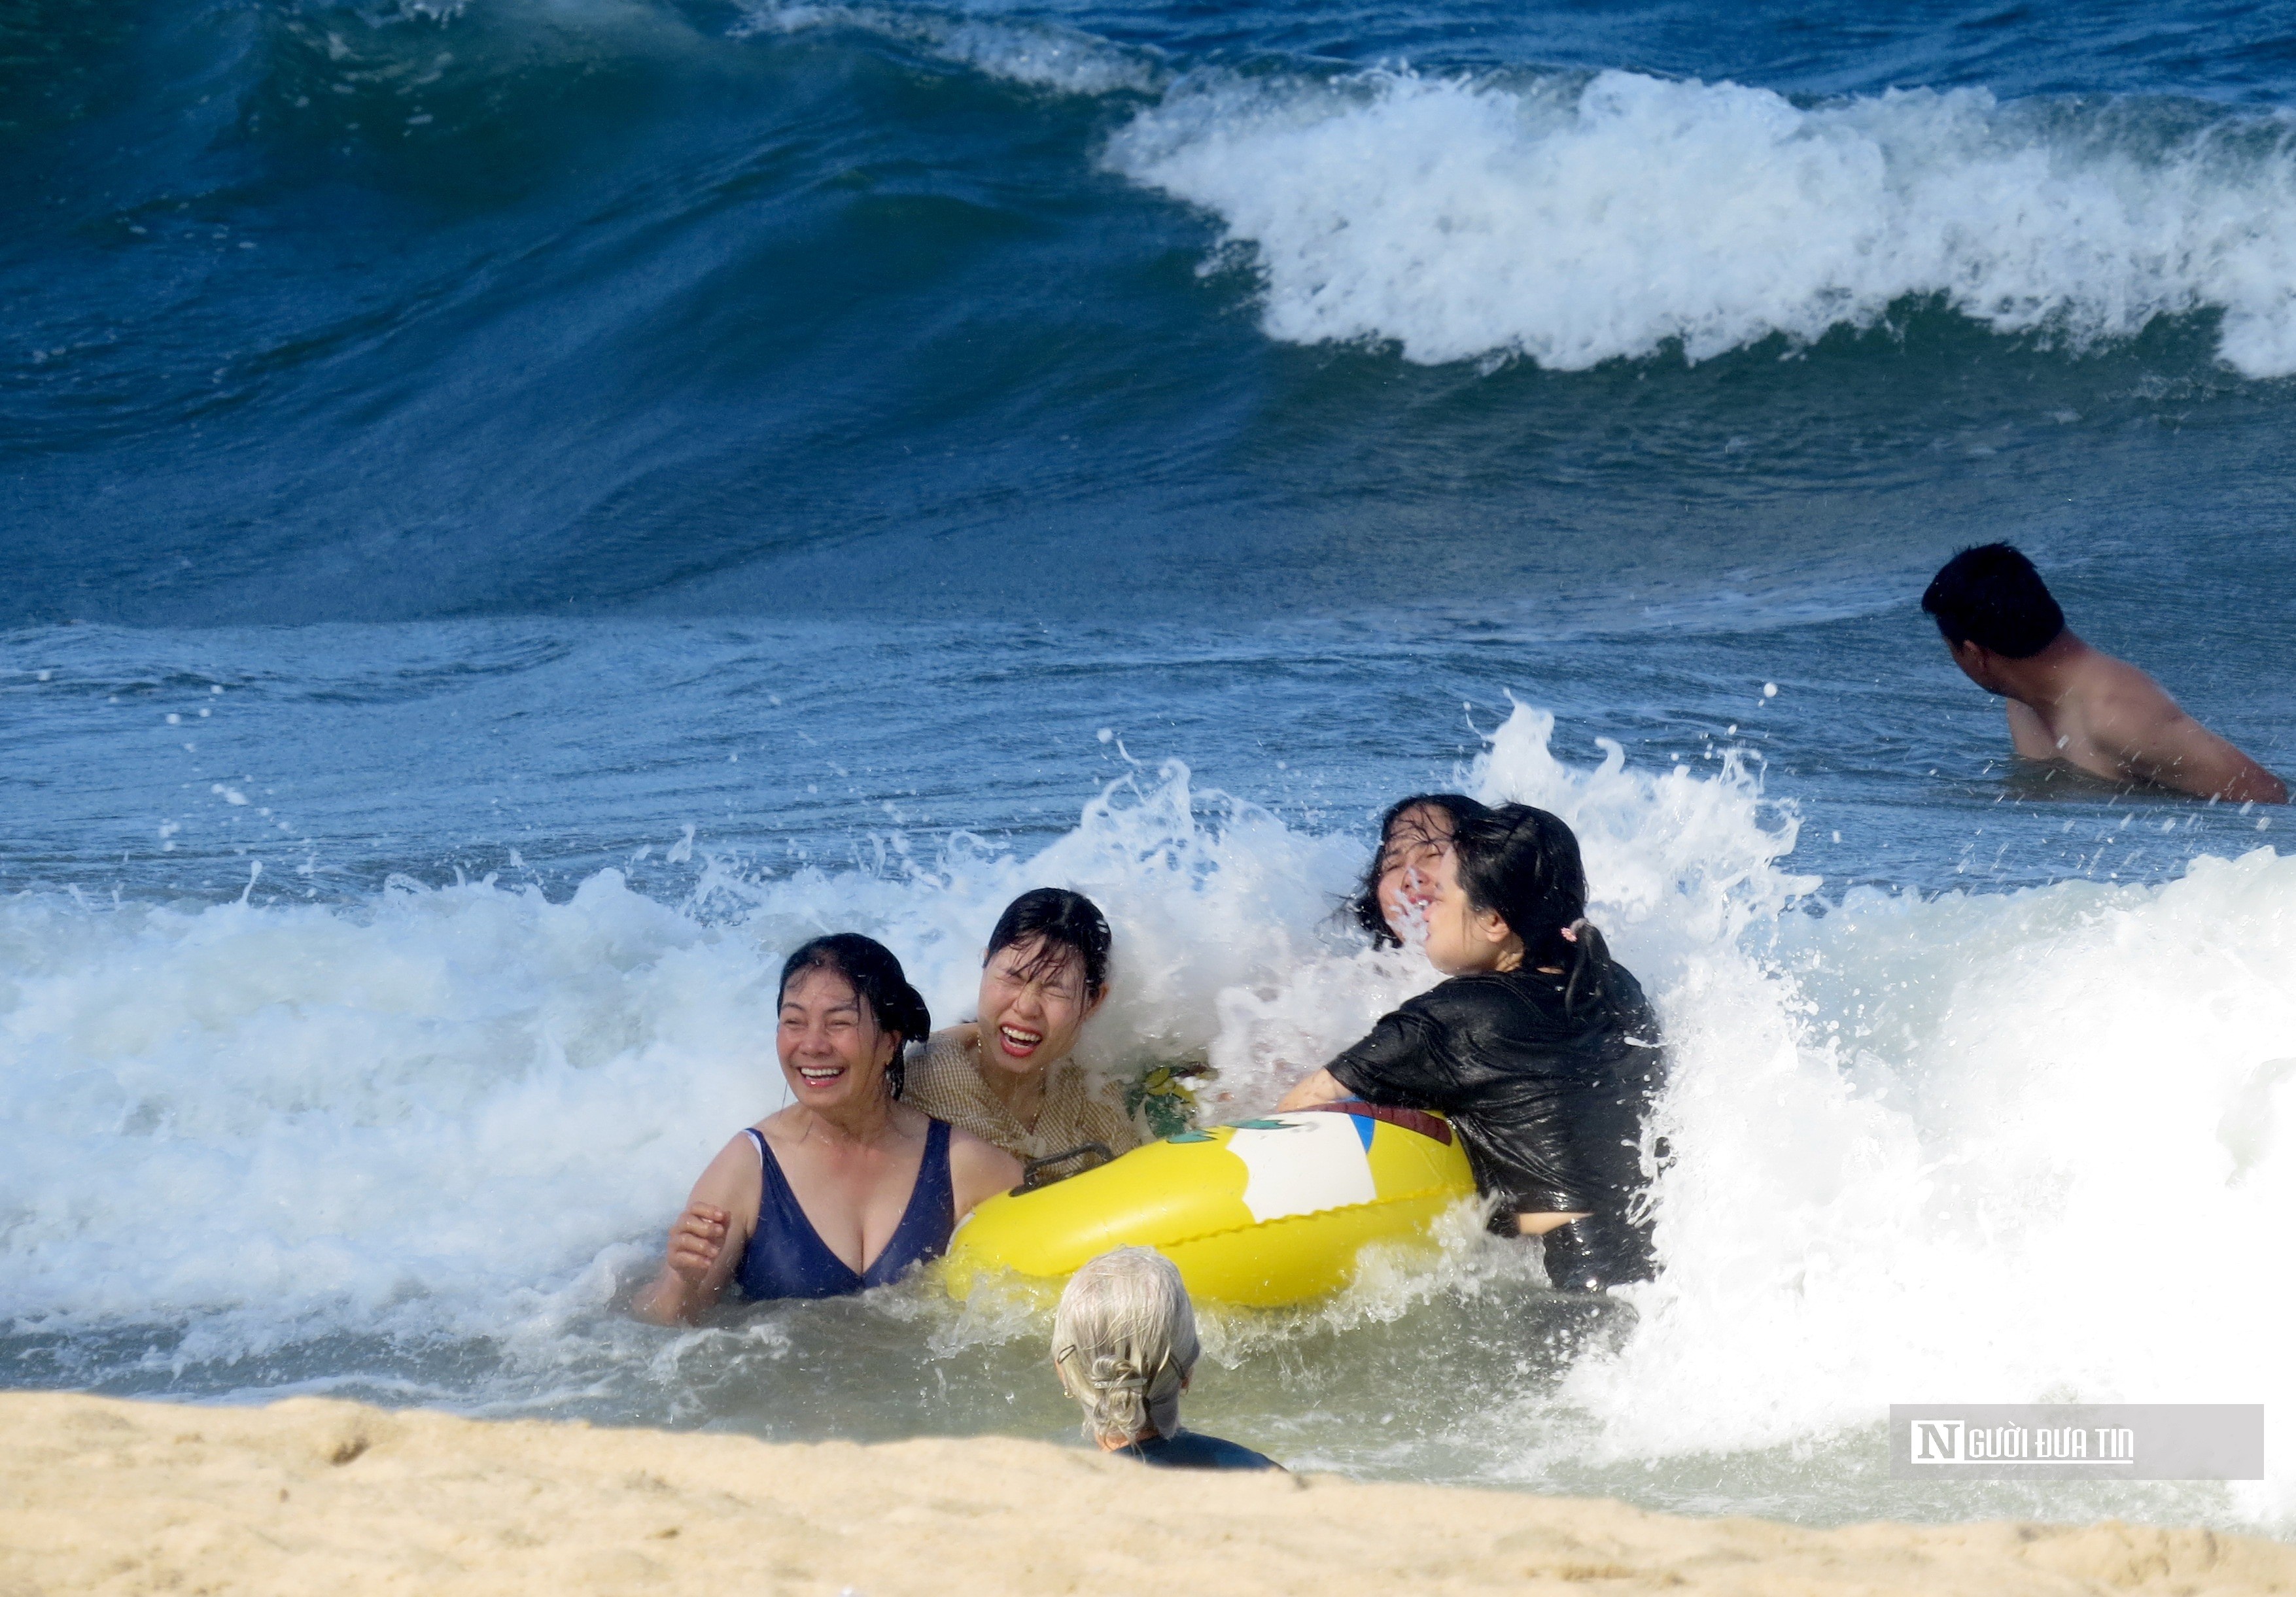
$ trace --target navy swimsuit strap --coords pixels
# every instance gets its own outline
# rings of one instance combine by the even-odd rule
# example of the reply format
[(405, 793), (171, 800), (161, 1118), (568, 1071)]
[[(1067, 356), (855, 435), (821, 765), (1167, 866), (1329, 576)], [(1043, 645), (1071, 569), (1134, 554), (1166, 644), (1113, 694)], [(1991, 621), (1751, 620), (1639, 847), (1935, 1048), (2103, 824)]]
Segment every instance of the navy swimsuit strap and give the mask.
[(762, 1182), (758, 1219), (734, 1280), (749, 1299), (813, 1298), (846, 1295), (893, 1282), (918, 1264), (944, 1252), (955, 1224), (953, 1186), (948, 1159), (949, 1126), (935, 1118), (930, 1121), (926, 1146), (906, 1208), (896, 1230), (865, 1273), (856, 1273), (824, 1243), (803, 1210), (764, 1136), (754, 1128), (746, 1130), (760, 1153)]
[(949, 1156), (951, 1127), (947, 1122), (931, 1118), (923, 1158), (902, 1220), (863, 1278), (866, 1285), (876, 1286), (897, 1280), (914, 1266), (944, 1254), (955, 1228), (954, 1193)]

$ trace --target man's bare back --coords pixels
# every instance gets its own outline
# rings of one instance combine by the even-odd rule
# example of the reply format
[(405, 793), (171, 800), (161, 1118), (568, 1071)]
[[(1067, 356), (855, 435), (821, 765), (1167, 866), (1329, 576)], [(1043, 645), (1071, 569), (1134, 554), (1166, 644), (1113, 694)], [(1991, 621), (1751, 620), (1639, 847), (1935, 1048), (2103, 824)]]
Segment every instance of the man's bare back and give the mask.
[(2064, 625), (2062, 611), (2028, 559), (2005, 544), (1964, 550), (1941, 569), (1922, 602), (1937, 621), (1956, 664), (1979, 686), (2005, 698), (2013, 747), (2021, 758), (2058, 764), (2110, 781), (2145, 783), (2227, 802), (2285, 803), (2288, 790), (2280, 779), (2189, 716), (2144, 671), (2087, 645)]
[(2039, 656), (2005, 663), (2013, 680), (1991, 690), (2008, 697), (2007, 718), (2016, 753), (2030, 760), (2060, 763), (2107, 780), (2147, 783), (2231, 802), (2285, 803), (2286, 786), (2234, 746), (2200, 725), (2144, 671), (2083, 643), (2069, 630)]

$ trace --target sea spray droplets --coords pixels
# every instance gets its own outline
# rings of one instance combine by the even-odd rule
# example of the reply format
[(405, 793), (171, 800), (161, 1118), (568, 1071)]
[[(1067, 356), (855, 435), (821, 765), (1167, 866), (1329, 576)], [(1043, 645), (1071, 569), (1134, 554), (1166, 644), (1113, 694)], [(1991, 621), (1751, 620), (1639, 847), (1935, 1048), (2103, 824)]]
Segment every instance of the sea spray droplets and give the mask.
[(1780, 334), (1806, 342), (1837, 326), (1872, 328), (1900, 300), (1933, 297), (1998, 332), (2040, 334), (2077, 348), (2135, 334), (2158, 315), (2219, 309), (2221, 358), (2251, 377), (2296, 373), (2296, 162), (2284, 124), (2233, 112), (2209, 121), (2038, 101), (1999, 104), (1981, 90), (1898, 93), (1800, 107), (1767, 90), (1615, 72), (1448, 79), (1385, 71), (1323, 81), (1198, 75), (1118, 133), (1106, 158), (1123, 175), (1218, 213), (1231, 244), (1248, 246), (1266, 283), (1265, 331), (1283, 341), (1394, 340), (1410, 360), (1434, 363), (1511, 352), (1565, 371), (1678, 347), (1698, 361)]
[(1121, 980), (1092, 1037), (1095, 1058), (1116, 1065), (1201, 1052), (1210, 1041), (1222, 986), (1273, 979), (1297, 943), (1310, 943), (1362, 844), (1296, 834), (1255, 807), (1196, 790), (1177, 765), (1112, 783), (1070, 834), (1031, 860), (955, 839), (933, 864), (718, 884), (737, 913), (708, 921), (634, 893), (618, 871), (598, 872), (564, 903), (481, 884), (433, 889), (401, 876), (368, 904), (335, 910), (239, 902), (195, 913), (23, 896), (0, 907), (0, 1211), (20, 1217), (0, 1240), (0, 1311), (68, 1332), (109, 1323), (197, 1327), (201, 1345), (223, 1360), (329, 1332), (488, 1338), (595, 1293), (599, 1259), (653, 1242), (693, 1178), (733, 1129), (775, 1108), (783, 1096), (771, 1048), (772, 974), (783, 953), (828, 925), (867, 930), (897, 948), (941, 1016), (969, 1013), (987, 930), (1010, 897), (1050, 880), (1091, 892), (1119, 927)]

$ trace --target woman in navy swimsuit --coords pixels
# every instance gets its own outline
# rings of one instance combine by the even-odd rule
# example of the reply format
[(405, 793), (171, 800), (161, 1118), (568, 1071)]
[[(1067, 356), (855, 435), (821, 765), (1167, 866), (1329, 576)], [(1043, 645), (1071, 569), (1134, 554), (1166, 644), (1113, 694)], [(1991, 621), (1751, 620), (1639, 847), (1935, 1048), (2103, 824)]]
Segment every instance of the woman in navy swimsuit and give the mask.
[(671, 1233), (663, 1270), (632, 1304), (637, 1316), (661, 1323), (689, 1321), (716, 1303), (730, 1282), (750, 1300), (841, 1296), (888, 1282), (943, 1251), (957, 1220), (985, 1198), (1018, 1183), (1021, 1170), (1012, 1155), (900, 1102), (902, 1051), (931, 1029), (926, 1007), (888, 949), (864, 936), (840, 934), (810, 941), (789, 958), (782, 973), (776, 1049), (794, 1102), (734, 1136), (701, 1175)]

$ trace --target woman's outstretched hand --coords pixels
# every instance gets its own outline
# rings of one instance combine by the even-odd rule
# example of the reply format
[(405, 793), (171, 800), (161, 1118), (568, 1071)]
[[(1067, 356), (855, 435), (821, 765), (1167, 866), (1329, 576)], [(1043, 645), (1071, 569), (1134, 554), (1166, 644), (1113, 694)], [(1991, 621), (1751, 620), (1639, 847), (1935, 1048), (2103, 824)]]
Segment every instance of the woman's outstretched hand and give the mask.
[(697, 1289), (705, 1282), (718, 1263), (728, 1235), (731, 1216), (726, 1210), (707, 1203), (692, 1202), (670, 1229), (667, 1252), (667, 1267)]
[(718, 1267), (731, 1232), (731, 1216), (726, 1209), (701, 1200), (692, 1200), (670, 1228), (663, 1266), (654, 1281), (634, 1298), (630, 1308), (635, 1316), (660, 1325), (688, 1322), (715, 1299), (725, 1274)]
[(633, 1298), (629, 1310), (638, 1318), (660, 1324), (690, 1323), (717, 1302), (747, 1245), (750, 1227), (736, 1216), (758, 1211), (761, 1166), (751, 1138), (745, 1134), (730, 1140), (689, 1193), (686, 1205), (668, 1230), (665, 1257), (653, 1280)]

